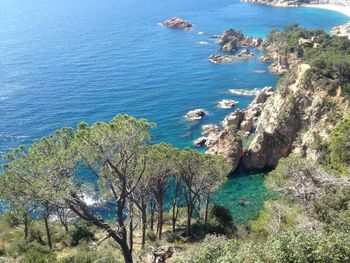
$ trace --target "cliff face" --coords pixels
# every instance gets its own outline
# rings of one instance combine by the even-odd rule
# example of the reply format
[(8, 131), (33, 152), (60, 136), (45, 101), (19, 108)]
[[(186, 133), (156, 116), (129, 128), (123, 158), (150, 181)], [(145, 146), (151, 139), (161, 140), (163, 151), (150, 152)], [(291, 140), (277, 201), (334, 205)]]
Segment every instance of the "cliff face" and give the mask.
[(305, 4), (323, 4), (342, 5), (346, 6), (350, 5), (350, 0), (245, 0), (245, 2), (261, 4), (278, 7), (299, 7)]
[(327, 140), (329, 132), (336, 124), (348, 107), (348, 102), (341, 95), (341, 88), (339, 87), (335, 96), (330, 96), (324, 87), (317, 84), (309, 80), (308, 75), (310, 68), (309, 64), (299, 64), (295, 69), (287, 74), (279, 85), (278, 89), (265, 103), (258, 121), (255, 136), (250, 146), (242, 158), (243, 165), (249, 170), (260, 170), (264, 168), (272, 168), (276, 166), (280, 158), (288, 156), (292, 151), (300, 155), (317, 161), (323, 158), (322, 146)]

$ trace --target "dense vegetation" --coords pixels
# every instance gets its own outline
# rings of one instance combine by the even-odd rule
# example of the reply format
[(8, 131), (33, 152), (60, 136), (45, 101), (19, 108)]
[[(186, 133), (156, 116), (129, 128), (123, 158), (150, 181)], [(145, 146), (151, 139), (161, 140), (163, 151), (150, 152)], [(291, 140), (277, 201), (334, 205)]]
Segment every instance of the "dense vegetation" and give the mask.
[(285, 27), (285, 31), (274, 30), (267, 37), (267, 42), (272, 44), (275, 48), (288, 53), (293, 53), (304, 62), (311, 65), (312, 69), (309, 73), (309, 80), (316, 81), (318, 85), (322, 85), (330, 91), (334, 93), (338, 87), (341, 87), (344, 94), (349, 95), (350, 91), (350, 41), (345, 37), (331, 36), (323, 31), (321, 30), (309, 30), (298, 27), (298, 25), (290, 25)]
[[(48, 253), (54, 249), (57, 242), (53, 239), (50, 218), (57, 217), (63, 228), (68, 233), (73, 222), (82, 220), (90, 224), (93, 228), (80, 227), (75, 224), (75, 232), (70, 235), (72, 239), (71, 245), (77, 244), (83, 238), (93, 239), (94, 233), (88, 233), (94, 229), (103, 233), (100, 240), (96, 241), (97, 246), (107, 240), (120, 249), (125, 262), (133, 262), (134, 231), (139, 224), (141, 248), (145, 248), (146, 238), (146, 229), (154, 230), (154, 217), (157, 213), (157, 223), (155, 239), (162, 240), (164, 213), (168, 211), (164, 204), (164, 198), (171, 193), (172, 199), (170, 210), (172, 225), (172, 231), (175, 235), (180, 206), (186, 207), (186, 237), (193, 238), (192, 219), (203, 211), (203, 224), (208, 226), (210, 195), (224, 182), (231, 169), (230, 165), (219, 156), (205, 155), (190, 149), (180, 150), (164, 143), (154, 145), (150, 144), (150, 129), (155, 126), (142, 119), (138, 120), (126, 115), (118, 115), (110, 123), (98, 122), (90, 126), (85, 123), (80, 123), (77, 130), (65, 128), (56, 132), (50, 136), (39, 140), (29, 147), (20, 147), (5, 156), (6, 161), (0, 180), (0, 197), (9, 207), (10, 215), (14, 220), (12, 225), (23, 224), (23, 231), (24, 246), (31, 248), (20, 250), (31, 254), (24, 257), (30, 262), (28, 258), (34, 253)], [(42, 220), (46, 235), (44, 240), (41, 235), (33, 236), (30, 223), (34, 217)], [(45, 252), (37, 250), (33, 251), (32, 244), (33, 239), (48, 246)], [(88, 196), (93, 196), (95, 201), (92, 205), (88, 201)], [(90, 181), (85, 178), (88, 173), (91, 177)], [(54, 262), (51, 257), (44, 262)]]
[[(231, 168), (227, 162), (218, 156), (206, 155), (191, 149), (179, 149), (164, 143), (152, 144), (150, 132), (154, 124), (125, 115), (117, 115), (110, 123), (98, 122), (92, 125), (80, 123), (76, 129), (64, 128), (28, 147), (21, 146), (5, 156), (5, 162), (0, 179), (0, 198), (7, 209), (0, 217), (0, 262), (3, 257), (10, 262), (135, 262), (164, 262), (165, 258), (161, 257), (148, 259), (149, 255), (156, 255), (155, 248), (164, 246), (171, 247), (174, 254), (169, 262), (209, 263), (264, 262), (268, 263), (293, 262), (350, 262), (350, 184), (349, 177), (350, 155), (350, 117), (336, 120), (337, 124), (330, 134), (328, 141), (316, 146), (323, 148), (324, 156), (322, 163), (315, 163), (294, 154), (280, 160), (278, 166), (266, 176), (266, 187), (275, 194), (271, 200), (266, 201), (258, 217), (243, 225), (234, 225), (229, 211), (224, 207), (212, 205), (210, 201), (213, 194), (225, 180)], [(344, 38), (333, 37), (319, 30), (309, 31), (290, 24), (284, 31), (272, 31), (266, 41), (273, 48), (294, 56), (297, 60), (311, 65), (307, 81), (315, 83), (331, 93), (350, 94), (350, 41)], [(286, 82), (291, 75), (286, 74), (281, 80)], [(325, 99), (324, 104), (328, 107), (335, 107)]]

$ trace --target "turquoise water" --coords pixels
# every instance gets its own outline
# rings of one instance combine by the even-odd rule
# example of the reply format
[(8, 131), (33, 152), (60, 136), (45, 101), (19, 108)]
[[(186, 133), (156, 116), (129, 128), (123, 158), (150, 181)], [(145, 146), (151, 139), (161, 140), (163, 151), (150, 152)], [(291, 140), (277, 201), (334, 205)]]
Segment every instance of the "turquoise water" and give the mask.
[[(165, 141), (180, 147), (190, 146), (195, 138), (199, 136), (201, 124), (221, 121), (231, 111), (217, 108), (217, 102), (223, 99), (234, 99), (239, 101), (239, 108), (245, 108), (252, 98), (235, 96), (228, 93), (228, 89), (235, 88), (252, 89), (275, 85), (278, 78), (268, 73), (256, 74), (255, 70), (266, 70), (267, 66), (254, 59), (225, 65), (215, 65), (208, 62), (209, 55), (218, 53), (217, 46), (210, 37), (230, 27), (242, 30), (248, 35), (264, 36), (271, 30), (294, 22), (308, 28), (322, 28), (326, 30), (347, 21), (346, 17), (334, 12), (316, 9), (280, 9), (248, 4), (233, 0), (180, 0), (176, 1), (164, 0), (58, 0), (0, 0), (0, 155), (21, 144), (26, 144), (63, 126), (73, 126), (81, 120), (92, 122), (99, 120), (109, 121), (115, 114), (124, 113), (146, 118), (158, 124), (153, 133), (155, 141)], [(196, 25), (192, 31), (171, 31), (157, 24), (162, 21), (173, 16), (181, 16)], [(182, 116), (193, 108), (204, 108), (210, 114), (201, 122), (187, 122)], [(236, 179), (243, 182), (247, 179)]]

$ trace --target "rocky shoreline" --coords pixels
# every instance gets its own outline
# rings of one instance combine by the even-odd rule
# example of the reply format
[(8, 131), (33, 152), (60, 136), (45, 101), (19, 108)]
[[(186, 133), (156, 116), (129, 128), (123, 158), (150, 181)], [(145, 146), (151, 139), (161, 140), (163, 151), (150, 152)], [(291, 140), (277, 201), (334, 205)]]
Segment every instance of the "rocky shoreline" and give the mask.
[(347, 99), (342, 96), (341, 87), (333, 94), (329, 94), (325, 88), (316, 81), (310, 80), (309, 74), (311, 66), (302, 62), (299, 52), (303, 49), (315, 49), (321, 46), (318, 38), (300, 38), (294, 51), (284, 51), (278, 37), (279, 32), (275, 32), (275, 37), (262, 43), (261, 48), (266, 51), (268, 57), (274, 61), (270, 67), (271, 71), (277, 74), (285, 74), (274, 92), (271, 88), (265, 88), (260, 91), (231, 90), (234, 94), (238, 94), (251, 96), (256, 95), (255, 100), (243, 111), (237, 110), (229, 114), (222, 122), (222, 128), (209, 133), (205, 142), (207, 153), (221, 155), (231, 162), (234, 171), (240, 163), (247, 171), (260, 171), (264, 169), (271, 169), (276, 166), (280, 158), (286, 157), (291, 153), (319, 162), (323, 158), (322, 143), (326, 141), (331, 130), (349, 107)]
[[(221, 155), (231, 163), (234, 172), (240, 163), (248, 171), (258, 171), (274, 168), (281, 157), (286, 157), (291, 153), (296, 153), (302, 156), (316, 161), (322, 158), (321, 150), (314, 146), (321, 142), (326, 141), (329, 133), (336, 123), (334, 119), (334, 111), (326, 105), (335, 105), (341, 109), (337, 112), (344, 112), (348, 107), (347, 100), (341, 96), (341, 90), (330, 96), (326, 90), (316, 82), (309, 79), (308, 74), (312, 67), (302, 61), (302, 55), (304, 50), (323, 48), (322, 38), (315, 37), (311, 34), (302, 36), (294, 40), (292, 49), (286, 48), (286, 33), (277, 30), (272, 32), (266, 39), (247, 37), (241, 32), (233, 29), (228, 29), (221, 35), (216, 37), (219, 46), (219, 50), (230, 53), (243, 48), (238, 55), (227, 54), (209, 56), (213, 63), (223, 63), (232, 62), (238, 59), (248, 59), (254, 56), (246, 47), (257, 48), (266, 53), (258, 59), (262, 62), (271, 62), (269, 69), (273, 74), (284, 75), (274, 91), (270, 86), (259, 90), (230, 89), (231, 94), (246, 96), (255, 96), (253, 102), (244, 110), (237, 109), (225, 117), (220, 126), (213, 124), (203, 126), (201, 137), (194, 141), (194, 146), (206, 146), (206, 153)], [(202, 109), (197, 109), (186, 113), (187, 120), (201, 120), (207, 113)], [(235, 106), (236, 102), (228, 100), (219, 101), (219, 107), (230, 108)], [(290, 28), (292, 31), (299, 28)]]

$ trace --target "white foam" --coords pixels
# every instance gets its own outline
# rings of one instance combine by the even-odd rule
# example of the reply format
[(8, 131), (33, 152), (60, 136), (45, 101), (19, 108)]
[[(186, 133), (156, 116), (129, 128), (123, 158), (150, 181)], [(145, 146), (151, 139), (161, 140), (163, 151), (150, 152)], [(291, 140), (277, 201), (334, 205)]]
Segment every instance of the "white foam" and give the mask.
[(198, 32), (198, 35), (203, 35), (205, 33), (203, 32)]
[(250, 96), (254, 96), (258, 94), (261, 91), (257, 89), (252, 90), (238, 89), (230, 89), (229, 92), (236, 95)]
[(210, 44), (209, 43), (205, 41), (201, 41), (197, 43), (204, 45)]

